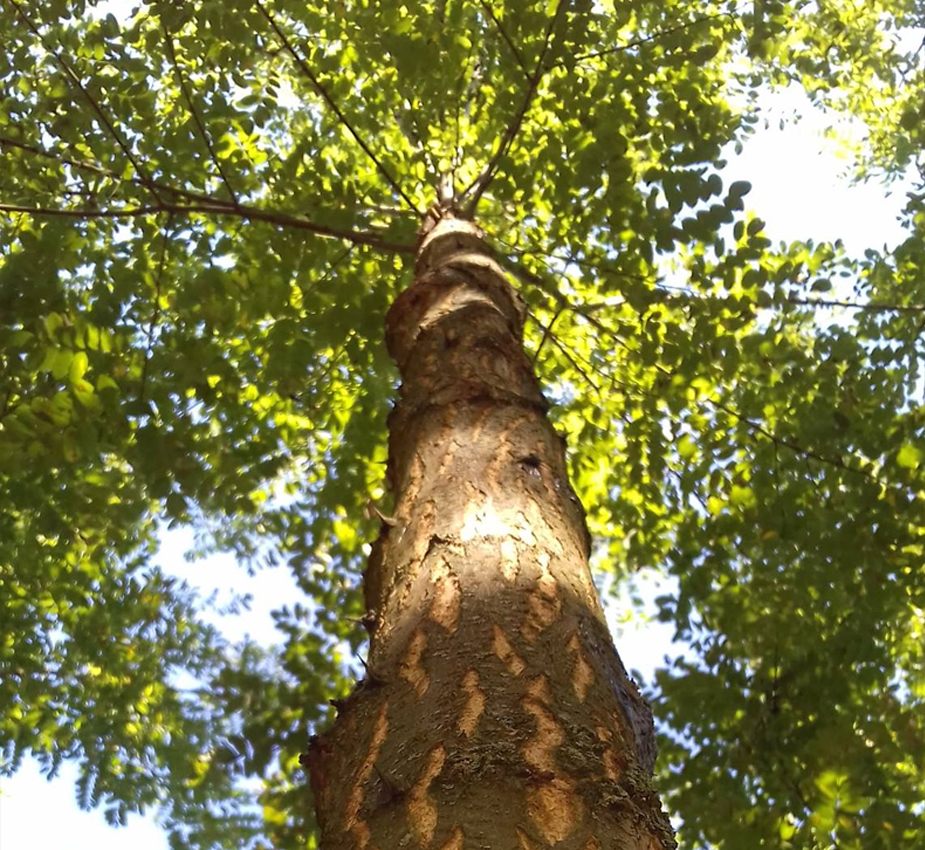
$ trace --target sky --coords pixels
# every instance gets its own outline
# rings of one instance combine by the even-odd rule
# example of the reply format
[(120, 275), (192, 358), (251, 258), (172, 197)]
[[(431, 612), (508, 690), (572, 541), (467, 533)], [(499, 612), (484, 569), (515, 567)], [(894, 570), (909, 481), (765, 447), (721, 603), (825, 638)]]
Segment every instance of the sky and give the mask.
[[(753, 190), (744, 200), (766, 222), (766, 234), (774, 241), (812, 238), (817, 241), (841, 238), (850, 254), (860, 256), (867, 247), (893, 246), (904, 238), (897, 218), (905, 200), (901, 185), (888, 197), (877, 183), (852, 185), (845, 175), (849, 162), (839, 157), (837, 143), (824, 137), (824, 120), (817, 114), (779, 129), (778, 121), (806, 102), (801, 92), (787, 91), (763, 97), (770, 124), (748, 141), (741, 155), (732, 156), (722, 175), (726, 185), (742, 178), (752, 183)], [(84, 812), (76, 806), (74, 784), (77, 772), (65, 764), (58, 779), (48, 782), (28, 759), (14, 778), (0, 780), (0, 850), (168, 850), (166, 836), (150, 816), (130, 815), (127, 827), (109, 828), (100, 810)], [(264, 570), (252, 577), (225, 554), (188, 564), (182, 556), (193, 540), (190, 533), (181, 531), (165, 534), (156, 562), (198, 587), (207, 595), (218, 588), (219, 603), (230, 598), (229, 586), (238, 594), (251, 593), (254, 601), (248, 614), (221, 618), (221, 627), (232, 640), (248, 634), (260, 643), (272, 643), (275, 632), (269, 613), (284, 601), (290, 602), (299, 595), (287, 569)], [(631, 612), (624, 593), (606, 601), (608, 619), (624, 664), (649, 676), (666, 654), (678, 655), (684, 647), (672, 646), (671, 627), (653, 620), (654, 599), (661, 591), (653, 575), (639, 575), (638, 585), (647, 608)], [(842, 131), (853, 132), (850, 123)]]

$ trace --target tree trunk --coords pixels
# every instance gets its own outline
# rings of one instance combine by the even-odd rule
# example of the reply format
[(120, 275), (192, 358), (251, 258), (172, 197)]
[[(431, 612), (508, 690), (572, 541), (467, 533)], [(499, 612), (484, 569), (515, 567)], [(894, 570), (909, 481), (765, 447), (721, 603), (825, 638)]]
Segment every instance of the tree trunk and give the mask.
[(394, 518), (384, 522), (364, 579), (371, 632), (368, 677), (342, 706), (332, 729), (312, 742), (308, 760), (324, 850), (530, 850), (555, 846), (564, 850), (663, 850), (677, 845), (650, 782), (654, 752), (651, 714), (614, 650), (588, 566), (589, 538), (582, 509), (567, 479), (563, 441), (546, 418), (547, 406), (521, 342), (525, 309), (473, 223), (436, 211), (420, 243), (414, 284), (399, 297), (387, 316), (387, 343), (402, 375), (401, 402), (390, 417), (389, 482), (396, 497)]

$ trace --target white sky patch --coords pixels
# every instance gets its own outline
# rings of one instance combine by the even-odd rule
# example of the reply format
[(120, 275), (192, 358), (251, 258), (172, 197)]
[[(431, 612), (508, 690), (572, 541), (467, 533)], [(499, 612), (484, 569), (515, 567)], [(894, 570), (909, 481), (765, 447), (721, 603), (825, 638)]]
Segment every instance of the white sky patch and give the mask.
[(65, 762), (57, 778), (49, 781), (41, 773), (36, 762), (28, 758), (12, 779), (3, 779), (0, 788), (0, 849), (5, 850), (129, 850), (169, 850), (166, 832), (158, 826), (152, 813), (143, 817), (129, 814), (126, 827), (115, 828), (107, 824), (101, 808), (86, 813), (76, 805), (74, 785), (79, 773), (76, 764)]
[(95, 5), (87, 7), (87, 15), (92, 18), (104, 18), (111, 13), (120, 23), (124, 23), (132, 18), (135, 10), (139, 8), (139, 0), (103, 0)]
[[(161, 547), (154, 561), (167, 573), (185, 580), (205, 598), (216, 593), (215, 608), (228, 607), (236, 597), (249, 597), (249, 606), (238, 614), (219, 614), (215, 609), (203, 612), (203, 619), (219, 628), (230, 641), (237, 642), (248, 637), (264, 647), (279, 642), (281, 635), (276, 629), (271, 614), (283, 605), (305, 600), (298, 587), (292, 572), (287, 565), (262, 568), (251, 574), (228, 553), (215, 554), (201, 560), (189, 561), (184, 554), (193, 548), (193, 533), (189, 528), (162, 532), (160, 537)], [(7, 850), (1, 843), (0, 850)]]
[(746, 180), (752, 184), (752, 190), (744, 199), (745, 206), (766, 221), (766, 235), (774, 242), (812, 239), (816, 242), (842, 240), (850, 256), (861, 256), (866, 248), (894, 247), (906, 237), (899, 220), (911, 182), (908, 178), (895, 182), (888, 190), (874, 179), (864, 183), (852, 183), (850, 147), (864, 136), (864, 125), (856, 119), (843, 117), (835, 122), (835, 133), (827, 132), (837, 115), (823, 113), (812, 105), (802, 88), (792, 87), (763, 95), (760, 102), (766, 124), (747, 140), (741, 155), (729, 154), (729, 164), (721, 173), (726, 187), (736, 180)]

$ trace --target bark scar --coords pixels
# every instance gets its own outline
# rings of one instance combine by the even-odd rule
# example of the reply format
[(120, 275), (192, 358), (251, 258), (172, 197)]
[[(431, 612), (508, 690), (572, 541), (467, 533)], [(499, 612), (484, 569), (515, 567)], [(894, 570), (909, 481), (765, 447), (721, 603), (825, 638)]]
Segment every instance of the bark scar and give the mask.
[(358, 771), (348, 799), (345, 814), (345, 829), (354, 837), (358, 850), (364, 850), (368, 847), (370, 839), (370, 829), (365, 820), (359, 816), (364, 798), (364, 788), (372, 772), (380, 750), (386, 738), (389, 726), (387, 713), (389, 701), (384, 701), (377, 716), (367, 754)]
[(565, 839), (573, 830), (580, 816), (580, 803), (575, 792), (575, 784), (572, 780), (559, 776), (555, 752), (565, 739), (565, 733), (549, 708), (551, 698), (547, 678), (541, 675), (530, 682), (523, 702), (524, 710), (534, 718), (535, 734), (524, 744), (524, 758), (542, 779), (527, 788), (527, 811), (534, 824), (549, 844), (553, 845)]
[(399, 666), (399, 675), (411, 684), (415, 690), (418, 697), (422, 697), (429, 687), (429, 678), (422, 662), (422, 657), (427, 641), (427, 637), (423, 630), (419, 628), (413, 634), (404, 657)]
[(469, 670), (463, 679), (462, 687), (467, 698), (458, 723), (459, 731), (468, 738), (472, 737), (476, 730), (485, 706), (485, 696), (480, 687), (480, 680), (477, 671)]
[(434, 779), (441, 773), (445, 761), (446, 751), (442, 744), (438, 744), (430, 752), (424, 769), (418, 781), (411, 790), (408, 806), (408, 818), (422, 848), (427, 848), (432, 843), (438, 817), (437, 806), (429, 794), (430, 787)]

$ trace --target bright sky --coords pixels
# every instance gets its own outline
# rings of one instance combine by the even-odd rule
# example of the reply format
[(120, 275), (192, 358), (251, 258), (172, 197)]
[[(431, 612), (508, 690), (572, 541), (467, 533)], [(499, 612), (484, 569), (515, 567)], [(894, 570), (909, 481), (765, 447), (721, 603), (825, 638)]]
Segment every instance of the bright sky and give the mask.
[[(777, 117), (789, 115), (803, 95), (787, 92), (764, 98), (772, 129), (760, 131), (722, 174), (726, 185), (737, 179), (748, 179), (754, 187), (745, 203), (767, 222), (767, 233), (774, 241), (812, 238), (816, 241), (842, 239), (850, 253), (860, 256), (865, 248), (896, 244), (903, 236), (897, 217), (905, 199), (901, 187), (887, 198), (878, 184), (852, 186), (843, 176), (847, 163), (836, 155), (836, 143), (824, 140), (821, 116), (813, 115), (794, 126), (777, 127)], [(127, 828), (109, 828), (101, 811), (83, 812), (76, 806), (74, 787), (76, 771), (65, 765), (58, 780), (46, 781), (33, 762), (27, 761), (17, 775), (0, 786), (0, 850), (169, 850), (165, 835), (151, 817), (130, 816)], [(238, 594), (253, 594), (251, 611), (241, 616), (222, 618), (222, 627), (233, 640), (247, 633), (260, 642), (270, 643), (275, 635), (269, 612), (283, 602), (299, 598), (287, 569), (266, 570), (252, 578), (228, 556), (218, 556), (189, 565), (182, 557), (192, 538), (186, 533), (166, 535), (157, 562), (201, 588), (205, 596), (218, 588), (220, 602), (229, 599), (229, 586)], [(610, 600), (607, 614), (625, 665), (649, 675), (667, 653), (679, 654), (680, 647), (671, 648), (671, 629)], [(654, 611), (651, 601), (659, 592), (654, 582), (642, 575), (640, 584), (643, 596)]]

